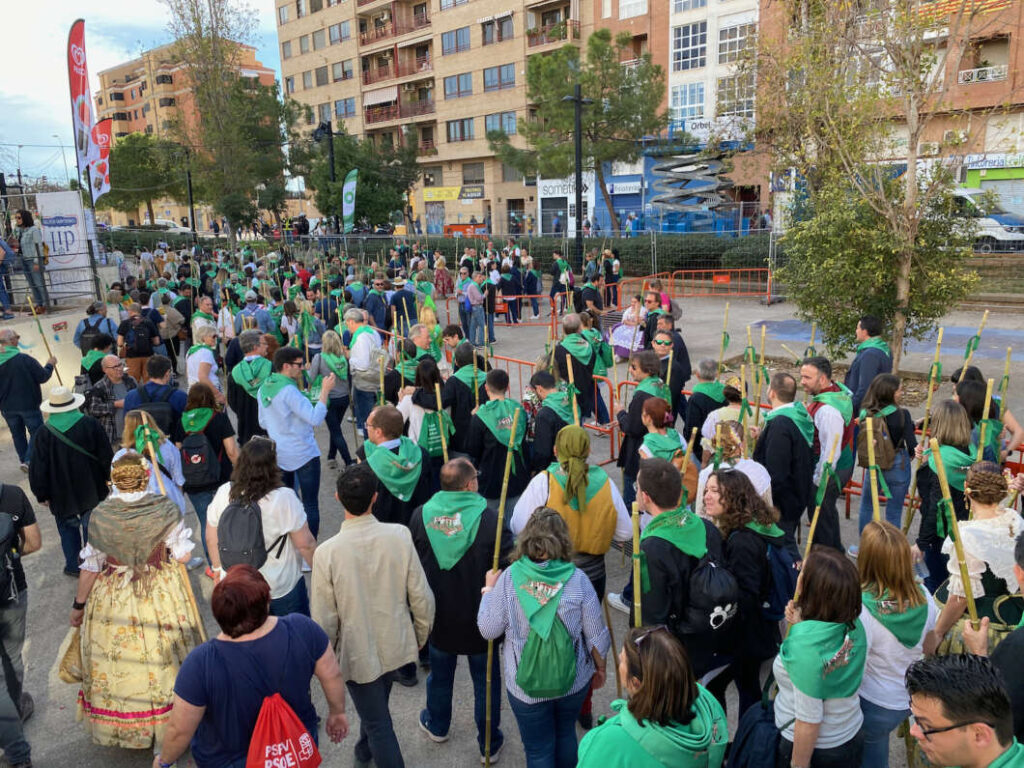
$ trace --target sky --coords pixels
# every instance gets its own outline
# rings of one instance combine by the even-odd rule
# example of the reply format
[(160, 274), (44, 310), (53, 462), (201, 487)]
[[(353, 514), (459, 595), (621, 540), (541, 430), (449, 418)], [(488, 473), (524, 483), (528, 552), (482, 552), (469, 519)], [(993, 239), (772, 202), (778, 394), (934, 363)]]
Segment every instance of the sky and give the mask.
[[(171, 41), (172, 37), (168, 29), (169, 14), (166, 7), (157, 0), (132, 0), (128, 2), (108, 0), (48, 0), (18, 4), (16, 30), (5, 36), (3, 62), (0, 66), (0, 170), (15, 180), (19, 162), (24, 175), (34, 177), (43, 176), (64, 183), (65, 166), (61, 156), (62, 146), (71, 178), (75, 175), (66, 57), (68, 32), (76, 18), (84, 18), (87, 59), (93, 93), (98, 86), (98, 72), (138, 56), (139, 52)], [(280, 65), (272, 0), (258, 0), (251, 6), (256, 10), (258, 22), (257, 36), (252, 42), (257, 48), (257, 58), (280, 75)]]

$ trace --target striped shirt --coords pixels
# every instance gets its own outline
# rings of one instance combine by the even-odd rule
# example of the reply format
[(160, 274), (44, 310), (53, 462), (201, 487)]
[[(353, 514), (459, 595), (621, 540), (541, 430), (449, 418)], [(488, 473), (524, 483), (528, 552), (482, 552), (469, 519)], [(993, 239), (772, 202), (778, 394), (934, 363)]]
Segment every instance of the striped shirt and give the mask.
[[(577, 672), (575, 681), (565, 696), (577, 693), (589, 685), (595, 670), (591, 649), (596, 650), (600, 656), (606, 656), (610, 647), (610, 637), (602, 616), (600, 602), (590, 581), (578, 568), (564, 585), (557, 612), (574, 644), (576, 655)], [(509, 694), (529, 705), (545, 700), (532, 698), (522, 691), (515, 682), (517, 666), (530, 630), (529, 623), (516, 596), (509, 569), (505, 569), (492, 590), (483, 595), (478, 613), (477, 624), (484, 639), (497, 639), (504, 633), (505, 638), (502, 649), (503, 673)]]

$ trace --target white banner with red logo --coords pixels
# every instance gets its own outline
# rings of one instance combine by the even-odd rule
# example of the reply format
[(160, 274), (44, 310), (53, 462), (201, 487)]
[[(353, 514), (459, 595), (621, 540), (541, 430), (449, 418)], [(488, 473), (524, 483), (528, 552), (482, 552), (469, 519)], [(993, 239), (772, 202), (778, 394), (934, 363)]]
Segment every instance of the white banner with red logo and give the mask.
[(67, 55), (71, 105), (73, 117), (74, 140), (79, 171), (86, 168), (90, 163), (98, 158), (98, 152), (92, 140), (93, 118), (92, 98), (88, 79), (84, 35), (84, 20), (78, 19), (72, 26), (69, 34)]
[(91, 132), (91, 141), (97, 152), (97, 158), (90, 163), (90, 173), (89, 177), (93, 204), (104, 194), (110, 191), (110, 173), (109, 156), (112, 143), (112, 118), (106, 118), (96, 123)]
[(80, 191), (63, 191), (59, 192), (36, 194), (36, 202), (39, 215), (38, 222), (41, 226), (44, 240), (49, 249), (49, 262), (45, 269), (49, 274), (50, 296), (77, 295), (91, 291), (91, 271), (87, 241), (88, 231)]

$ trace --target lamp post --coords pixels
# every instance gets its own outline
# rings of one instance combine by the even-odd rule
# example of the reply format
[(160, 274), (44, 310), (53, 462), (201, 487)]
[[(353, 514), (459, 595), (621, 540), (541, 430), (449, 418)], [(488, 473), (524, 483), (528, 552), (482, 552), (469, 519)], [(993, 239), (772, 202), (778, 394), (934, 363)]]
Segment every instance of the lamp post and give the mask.
[[(335, 157), (333, 140), (334, 134), (331, 120), (321, 122), (312, 134), (312, 138), (316, 142), (326, 139), (328, 143), (329, 176), (332, 186), (336, 183)], [(341, 234), (337, 212), (332, 215), (334, 226), (335, 234)]]
[(561, 99), (565, 102), (573, 102), (574, 107), (575, 195), (576, 214), (575, 219), (575, 259), (577, 268), (582, 269), (583, 261), (583, 222), (582, 199), (583, 192), (582, 169), (583, 160), (582, 153), (582, 107), (593, 103), (592, 99), (583, 99), (580, 86), (578, 82), (574, 87), (574, 96), (566, 96)]
[(67, 162), (66, 161), (65, 148), (60, 139), (59, 135), (53, 133), (52, 137), (58, 140), (65, 172), (66, 180), (70, 190), (70, 179)]

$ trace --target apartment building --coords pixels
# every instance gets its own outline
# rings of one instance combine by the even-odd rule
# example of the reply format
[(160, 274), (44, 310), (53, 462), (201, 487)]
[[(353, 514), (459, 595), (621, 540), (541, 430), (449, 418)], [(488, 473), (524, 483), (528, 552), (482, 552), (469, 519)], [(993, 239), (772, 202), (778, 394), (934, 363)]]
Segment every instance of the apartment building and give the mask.
[(542, 55), (568, 43), (580, 45), (593, 27), (590, 3), (573, 0), (278, 0), (276, 7), (284, 92), (314, 109), (314, 122), (331, 120), (336, 129), (383, 144), (412, 144), (417, 147), (424, 175), (409, 200), (415, 219), (423, 233), (442, 233), (446, 226), (476, 223), (495, 232), (523, 231), (525, 218), (538, 216), (537, 180), (527, 179), (495, 158), (485, 137), (489, 131), (502, 130), (516, 141), (518, 123), (529, 116), (525, 79), (528, 56)]

